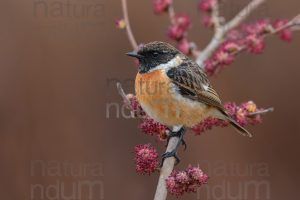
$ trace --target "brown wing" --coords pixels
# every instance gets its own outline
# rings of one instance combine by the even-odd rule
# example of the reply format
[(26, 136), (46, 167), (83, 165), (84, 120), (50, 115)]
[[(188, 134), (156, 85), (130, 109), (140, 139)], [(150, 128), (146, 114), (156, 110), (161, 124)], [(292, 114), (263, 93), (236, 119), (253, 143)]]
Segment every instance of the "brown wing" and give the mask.
[(178, 86), (180, 93), (187, 98), (212, 106), (216, 107), (227, 119), (232, 126), (240, 133), (245, 136), (253, 137), (250, 133), (236, 122), (233, 118), (231, 118), (225, 110), (217, 93), (211, 86), (207, 77), (204, 71), (194, 62), (187, 58), (180, 66), (170, 69), (167, 73), (168, 76), (176, 86)]
[(194, 62), (188, 59), (186, 59), (180, 66), (170, 69), (167, 73), (168, 76), (176, 86), (178, 86), (180, 93), (187, 98), (204, 103), (208, 105), (216, 107), (220, 109), (220, 110), (224, 110), (220, 99), (216, 91), (212, 88), (206, 75), (204, 71)]

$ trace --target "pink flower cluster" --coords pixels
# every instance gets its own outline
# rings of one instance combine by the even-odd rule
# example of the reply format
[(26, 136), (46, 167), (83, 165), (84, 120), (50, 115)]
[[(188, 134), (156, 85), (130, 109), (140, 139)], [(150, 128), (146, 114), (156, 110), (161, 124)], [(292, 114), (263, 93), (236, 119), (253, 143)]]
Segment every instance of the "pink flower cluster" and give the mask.
[(207, 12), (211, 12), (213, 8), (216, 4), (218, 0), (200, 0), (198, 7), (200, 11)]
[(143, 144), (135, 146), (135, 157), (136, 169), (137, 173), (145, 175), (146, 174), (148, 174), (149, 175), (157, 170), (159, 165), (158, 158), (158, 154), (155, 148), (150, 145), (152, 144)]
[(214, 21), (212, 19), (211, 13), (214, 7), (218, 1), (219, 0), (200, 0), (198, 7), (199, 11), (204, 13), (203, 17), (202, 18), (202, 22), (205, 27), (209, 28), (213, 28), (214, 26)]
[[(290, 29), (285, 29), (279, 32), (279, 37), (284, 41), (291, 42), (292, 40), (292, 30)], [(282, 19), (280, 20), (276, 20), (273, 24), (274, 29), (278, 29), (282, 27), (288, 23), (288, 20), (286, 19)]]
[(179, 14), (175, 16), (174, 24), (171, 25), (168, 30), (167, 34), (169, 37), (169, 38), (174, 40), (179, 41), (184, 38), (186, 34), (188, 29), (189, 29), (191, 23), (190, 18), (190, 17), (184, 14)]
[[(249, 102), (244, 103), (239, 106), (234, 103), (226, 103), (224, 106), (230, 116), (238, 122), (241, 126), (245, 126), (249, 124), (254, 125), (262, 122), (261, 115), (258, 114), (250, 115), (264, 109), (258, 109), (255, 103), (251, 101), (247, 101)], [(221, 120), (214, 118), (207, 118), (207, 119), (203, 121), (194, 127), (193, 128), (193, 132), (197, 135), (199, 135), (207, 130), (209, 130), (213, 128), (214, 127), (224, 127), (228, 126), (228, 123), (222, 120)]]
[(182, 171), (178, 171), (174, 170), (171, 174), (166, 180), (167, 190), (168, 188), (169, 193), (174, 195), (178, 197), (182, 195), (186, 192), (196, 192), (196, 189), (202, 185), (207, 183), (208, 177), (199, 167), (195, 167), (189, 166), (186, 170)]
[(178, 14), (176, 15), (175, 15), (173, 24), (169, 26), (167, 33), (167, 36), (171, 39), (176, 41), (177, 43), (177, 47), (182, 53), (187, 54), (187, 55), (191, 53), (192, 48), (190, 43), (187, 38), (187, 32), (189, 29), (191, 25), (191, 21), (189, 16), (184, 14)]
[(163, 141), (167, 139), (167, 137), (169, 130), (167, 127), (157, 122), (148, 116), (144, 118), (139, 126), (139, 127), (142, 131), (144, 133), (151, 136), (157, 136), (160, 141)]
[[(235, 60), (238, 53), (243, 50), (247, 50), (249, 53), (258, 54), (262, 54), (265, 48), (265, 35), (270, 33), (281, 28), (289, 21), (285, 20), (278, 20), (273, 23), (266, 19), (262, 19), (254, 23), (249, 24), (245, 24), (236, 29), (231, 31), (224, 42), (217, 50), (211, 58), (206, 61), (205, 65), (205, 69), (208, 75), (212, 76), (218, 73), (222, 69), (226, 66), (232, 64)], [(291, 41), (292, 37), (292, 33), (290, 29), (287, 28), (282, 30), (278, 33), (281, 39), (285, 41)]]
[[(187, 32), (191, 25), (191, 21), (189, 16), (185, 14), (173, 14), (176, 15), (171, 17), (172, 25), (169, 26), (167, 32), (167, 36), (172, 40), (176, 41), (177, 43), (177, 48), (183, 53), (187, 55), (191, 55), (193, 47), (192, 43), (189, 42), (187, 38)], [(155, 14), (160, 14), (166, 12), (169, 8), (173, 2), (171, 1), (173, 0), (153, 0), (154, 10)]]
[(135, 95), (131, 94), (127, 94), (127, 96), (126, 96), (130, 103), (130, 105), (128, 105), (130, 110), (133, 112), (135, 117), (141, 117), (146, 116), (146, 114), (143, 110), (137, 99)]
[(155, 12), (157, 14), (161, 14), (167, 11), (169, 7), (172, 4), (172, 0), (153, 0), (154, 13)]

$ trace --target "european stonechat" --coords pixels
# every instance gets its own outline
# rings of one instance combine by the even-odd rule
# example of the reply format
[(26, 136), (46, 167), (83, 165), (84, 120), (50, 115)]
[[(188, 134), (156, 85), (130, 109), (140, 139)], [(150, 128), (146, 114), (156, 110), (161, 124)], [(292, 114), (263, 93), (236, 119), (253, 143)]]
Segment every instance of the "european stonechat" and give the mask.
[[(139, 59), (139, 67), (135, 82), (135, 89), (137, 98), (143, 109), (150, 117), (172, 129), (170, 137), (178, 136), (182, 141), (185, 128), (189, 128), (198, 124), (203, 120), (209, 117), (216, 118), (227, 121), (242, 135), (251, 137), (251, 134), (237, 123), (234, 119), (230, 117), (224, 108), (218, 95), (211, 85), (204, 71), (200, 66), (171, 45), (163, 42), (156, 41), (144, 45), (136, 52), (130, 52), (126, 55)], [(177, 148), (174, 152), (170, 152), (166, 157), (174, 156), (178, 159), (176, 155)]]

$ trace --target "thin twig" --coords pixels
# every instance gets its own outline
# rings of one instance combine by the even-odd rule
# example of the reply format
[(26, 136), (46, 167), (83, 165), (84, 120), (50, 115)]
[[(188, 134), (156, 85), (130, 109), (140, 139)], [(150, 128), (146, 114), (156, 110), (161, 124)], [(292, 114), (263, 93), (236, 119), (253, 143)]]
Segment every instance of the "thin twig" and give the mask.
[(118, 92), (123, 99), (123, 100), (126, 105), (130, 105), (131, 104), (129, 99), (127, 98), (126, 94), (123, 89), (121, 84), (118, 82), (116, 84)]
[(169, 17), (172, 25), (175, 25), (176, 24), (175, 15), (175, 11), (172, 3), (170, 6), (169, 4), (168, 11)]
[(120, 0), (122, 1), (122, 5), (123, 15), (126, 25), (126, 30), (129, 41), (132, 46), (133, 49), (136, 50), (138, 49), (138, 46), (132, 31), (130, 24), (128, 13), (127, 4), (127, 0)]
[(270, 108), (261, 110), (256, 112), (250, 113), (248, 115), (249, 117), (257, 115), (265, 114), (271, 112), (275, 111), (274, 110), (274, 108), (272, 107)]
[(219, 3), (217, 0), (212, 9), (212, 19), (214, 26), (215, 32), (217, 32), (221, 25), (219, 13)]
[(263, 3), (267, 0), (253, 0), (242, 10), (230, 21), (224, 26), (224, 32), (226, 33), (231, 30), (238, 26), (242, 22), (257, 8)]
[(121, 84), (118, 81), (117, 84), (116, 84), (118, 92), (122, 98), (126, 107), (130, 110), (131, 114), (131, 115), (134, 119), (135, 115), (133, 111), (133, 108), (129, 99), (128, 98), (128, 97), (124, 91)]
[[(215, 28), (215, 33), (211, 41), (207, 46), (196, 59), (197, 64), (201, 67), (203, 68), (204, 66), (205, 61), (209, 58), (220, 45), (226, 37), (226, 35), (228, 32), (236, 27), (249, 16), (252, 11), (253, 11), (266, 0), (253, 0), (230, 21), (226, 24), (222, 26), (218, 24), (216, 25), (219, 26)], [(218, 5), (215, 9), (214, 13), (213, 11), (213, 17), (215, 16), (214, 15), (218, 15)], [(217, 20), (215, 19), (216, 22), (219, 23), (219, 19)]]

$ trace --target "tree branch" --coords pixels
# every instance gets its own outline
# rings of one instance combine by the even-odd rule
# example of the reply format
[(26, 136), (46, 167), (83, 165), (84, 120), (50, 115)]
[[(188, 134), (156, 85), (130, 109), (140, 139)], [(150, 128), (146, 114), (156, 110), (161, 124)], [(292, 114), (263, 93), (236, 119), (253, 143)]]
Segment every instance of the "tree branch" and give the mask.
[(118, 82), (116, 83), (118, 84), (116, 84), (119, 95), (121, 96), (123, 100), (125, 105), (130, 109), (132, 110), (131, 104), (130, 101), (126, 95), (126, 94), (123, 89), (121, 84)]
[[(155, 195), (154, 200), (164, 200), (167, 198), (168, 190), (167, 192), (166, 180), (170, 175), (174, 167), (175, 163), (175, 159), (174, 157), (170, 157), (165, 159), (162, 167), (160, 171), (160, 174), (156, 191)], [(179, 141), (179, 138), (177, 137), (173, 137), (171, 138), (170, 138), (166, 151), (166, 152), (170, 152), (174, 150)]]
[(253, 0), (241, 11), (230, 21), (226, 24), (222, 26), (221, 24), (220, 26), (220, 19), (218, 16), (218, 5), (216, 2), (216, 6), (214, 6), (212, 14), (213, 20), (216, 26), (215, 29), (215, 33), (211, 41), (208, 45), (201, 53), (196, 59), (197, 64), (201, 67), (203, 68), (204, 67), (204, 63), (213, 53), (220, 45), (226, 37), (226, 34), (231, 30), (236, 27), (249, 16), (252, 11), (253, 11), (266, 0)]
[[(265, 37), (276, 34), (286, 29), (291, 29), (293, 31), (299, 31), (300, 29), (300, 14), (299, 14), (287, 23), (286, 24), (282, 26), (277, 28), (278, 29), (274, 29), (271, 27), (270, 26), (271, 31), (260, 36), (263, 38), (267, 38)], [(241, 47), (236, 51), (232, 52), (231, 55), (236, 56), (240, 54), (246, 50), (248, 46), (244, 45), (243, 46), (239, 46)], [(216, 66), (220, 64), (220, 62), (218, 61), (216, 61), (211, 64), (212, 66)], [(203, 68), (205, 67), (205, 63), (203, 63)]]
[(172, 3), (168, 8), (168, 12), (171, 23), (173, 25), (176, 23), (175, 18), (175, 11)]
[(217, 32), (221, 25), (219, 13), (219, 3), (217, 0), (216, 2), (212, 9), (212, 19), (214, 26), (215, 32)]
[(126, 26), (126, 30), (129, 41), (133, 49), (136, 50), (138, 49), (138, 46), (132, 31), (131, 29), (128, 13), (127, 4), (127, 0), (120, 0), (122, 1), (122, 5), (123, 15)]
[(242, 22), (257, 8), (263, 3), (267, 0), (253, 0), (242, 10), (230, 21), (224, 26), (224, 32), (226, 33), (231, 30), (238, 26), (241, 22)]
[[(174, 157), (169, 157), (164, 160), (162, 167), (160, 171), (160, 174), (156, 191), (155, 195), (154, 200), (165, 200), (167, 196), (168, 191), (167, 190), (166, 184), (166, 180), (170, 175), (174, 167), (176, 161)], [(129, 100), (120, 83), (117, 83), (117, 88), (118, 92), (122, 98), (127, 107), (131, 110), (132, 110), (132, 108)], [(170, 138), (168, 145), (166, 149), (166, 152), (172, 152), (176, 147), (179, 141), (179, 138), (177, 137), (174, 137)], [(134, 115), (133, 112), (132, 115)]]
[(265, 114), (271, 112), (275, 111), (274, 110), (274, 109), (272, 106), (271, 108), (265, 109), (255, 112), (249, 114), (248, 116), (253, 116)]

